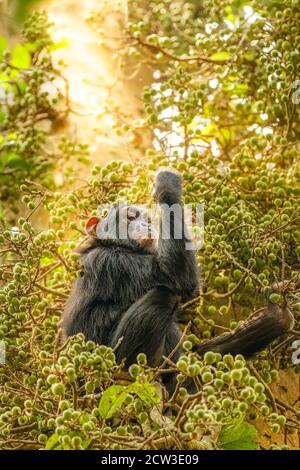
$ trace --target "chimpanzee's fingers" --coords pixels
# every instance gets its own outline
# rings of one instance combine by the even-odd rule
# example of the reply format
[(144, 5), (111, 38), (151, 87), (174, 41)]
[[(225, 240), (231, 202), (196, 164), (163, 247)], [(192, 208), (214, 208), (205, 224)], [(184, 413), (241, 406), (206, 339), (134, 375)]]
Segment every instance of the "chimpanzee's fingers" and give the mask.
[(171, 168), (162, 168), (156, 175), (155, 182), (154, 193), (153, 195), (157, 198), (160, 203), (165, 203), (172, 204), (180, 201), (182, 192), (182, 179), (180, 174), (175, 170)]

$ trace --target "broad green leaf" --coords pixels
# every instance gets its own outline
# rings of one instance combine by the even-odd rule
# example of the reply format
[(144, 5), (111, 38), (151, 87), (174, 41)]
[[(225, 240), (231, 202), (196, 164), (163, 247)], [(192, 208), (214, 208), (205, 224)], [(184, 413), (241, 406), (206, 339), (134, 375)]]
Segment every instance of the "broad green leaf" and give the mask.
[(226, 146), (232, 141), (234, 134), (234, 130), (231, 128), (221, 128), (216, 135), (220, 144), (225, 147)]
[(104, 418), (110, 418), (116, 413), (123, 403), (128, 396), (128, 392), (125, 386), (119, 385), (114, 385), (105, 390), (100, 400), (99, 407), (100, 415)]
[[(57, 434), (52, 434), (47, 441), (45, 446), (45, 450), (71, 450), (71, 449), (69, 445), (60, 443)], [(82, 435), (82, 433), (75, 432), (73, 433), (71, 431), (70, 436), (73, 437), (73, 434), (76, 435)], [(87, 446), (90, 441), (88, 438), (88, 442), (85, 447), (87, 447)], [(83, 443), (84, 444), (85, 444), (84, 440)]]
[(19, 91), (25, 94), (27, 87), (27, 85), (25, 81), (20, 79), (18, 81), (18, 87), (15, 85), (13, 85), (13, 89), (16, 91), (16, 89), (19, 93)]
[(158, 403), (160, 401), (160, 397), (157, 393), (155, 386), (148, 382), (146, 382), (142, 384), (138, 382), (133, 382), (135, 383), (130, 384), (127, 388), (129, 392), (134, 393), (149, 407), (153, 405)]
[(1, 163), (2, 163), (10, 168), (26, 169), (30, 169), (32, 166), (27, 162), (23, 160), (21, 156), (13, 152), (10, 153), (5, 155), (1, 157), (0, 158)]
[(17, 162), (21, 160), (21, 156), (13, 152), (10, 153), (5, 155), (4, 159), (3, 160), (6, 164), (10, 165), (11, 163), (14, 164), (14, 162)]
[(52, 434), (47, 441), (47, 442), (45, 446), (45, 450), (58, 450), (62, 448), (61, 444), (59, 443), (58, 436), (57, 434)]
[[(8, 75), (3, 73), (0, 73), (0, 88), (4, 90), (10, 90), (11, 88), (11, 84), (9, 82), (11, 78), (12, 77)], [(0, 59), (1, 61), (1, 57)]]
[(11, 153), (4, 153), (0, 155), (0, 160), (1, 164), (5, 165), (5, 166), (9, 164), (9, 162), (14, 160), (15, 159), (20, 159), (19, 155), (13, 152), (9, 152)]
[(30, 67), (31, 61), (31, 57), (29, 52), (26, 47), (20, 44), (17, 44), (13, 49), (11, 55), (11, 65), (18, 68), (22, 69), (26, 69)]
[(0, 39), (0, 58), (2, 58), (4, 53), (8, 48), (8, 46), (7, 41), (5, 37), (1, 36)]
[(40, 260), (40, 265), (42, 266), (46, 266), (51, 264), (56, 259), (53, 257), (42, 257)]
[(240, 422), (223, 428), (220, 434), (219, 439), (219, 444), (222, 449), (227, 450), (257, 450), (259, 446), (257, 442), (257, 432), (256, 428), (248, 423), (244, 422)]
[(10, 168), (29, 170), (34, 166), (28, 162), (24, 160), (23, 160), (21, 156), (13, 152), (6, 154), (0, 156), (0, 162), (1, 164)]
[(214, 53), (211, 57), (210, 55), (210, 59), (215, 60), (228, 60), (231, 56), (232, 55), (228, 52), (224, 51)]
[(33, 53), (34, 52), (37, 50), (38, 45), (35, 43), (27, 42), (23, 44), (25, 45), (25, 46), (28, 51)]
[(216, 127), (214, 123), (212, 122), (202, 128), (201, 131), (201, 135), (206, 136), (210, 136), (214, 134)]

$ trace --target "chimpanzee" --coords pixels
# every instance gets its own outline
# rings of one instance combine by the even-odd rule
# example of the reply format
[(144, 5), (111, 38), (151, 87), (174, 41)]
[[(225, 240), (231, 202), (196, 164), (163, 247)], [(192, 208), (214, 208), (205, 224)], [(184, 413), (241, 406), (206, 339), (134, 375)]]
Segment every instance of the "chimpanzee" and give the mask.
[[(137, 206), (114, 206), (103, 220), (93, 216), (87, 223), (87, 231), (90, 236), (89, 244), (81, 250), (84, 274), (76, 282), (64, 312), (62, 321), (63, 337), (67, 337), (82, 332), (86, 338), (100, 344), (115, 346), (119, 339), (123, 338), (116, 351), (116, 360), (126, 359), (127, 367), (136, 361), (137, 355), (142, 352), (146, 354), (150, 365), (155, 367), (161, 363), (163, 355), (168, 356), (178, 343), (182, 334), (176, 325), (181, 313), (180, 305), (197, 294), (198, 288), (198, 271), (194, 249), (187, 249), (187, 244), (191, 243), (185, 223), (181, 199), (182, 191), (182, 181), (180, 175), (173, 170), (165, 169), (157, 174), (154, 195), (160, 207), (160, 225), (159, 236), (151, 222)], [(293, 316), (285, 305), (283, 308), (269, 304), (265, 311), (257, 317), (245, 322), (232, 332), (201, 343), (198, 347), (198, 354), (210, 351), (235, 354), (240, 353), (249, 358), (291, 327), (293, 323)], [(175, 375), (167, 374), (163, 378), (165, 384), (169, 389), (173, 388)], [(176, 361), (181, 352), (179, 347), (171, 360)]]

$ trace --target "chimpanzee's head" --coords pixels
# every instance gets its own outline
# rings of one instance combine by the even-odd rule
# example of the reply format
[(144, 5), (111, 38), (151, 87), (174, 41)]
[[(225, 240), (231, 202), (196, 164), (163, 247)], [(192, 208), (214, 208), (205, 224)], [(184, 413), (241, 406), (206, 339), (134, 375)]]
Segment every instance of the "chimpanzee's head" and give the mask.
[(91, 217), (86, 224), (86, 232), (92, 237), (104, 240), (106, 239), (127, 240), (135, 240), (139, 245), (149, 247), (155, 245), (158, 237), (157, 231), (152, 223), (151, 219), (147, 210), (144, 208), (133, 205), (116, 205), (111, 208), (105, 218), (101, 219), (97, 217)]

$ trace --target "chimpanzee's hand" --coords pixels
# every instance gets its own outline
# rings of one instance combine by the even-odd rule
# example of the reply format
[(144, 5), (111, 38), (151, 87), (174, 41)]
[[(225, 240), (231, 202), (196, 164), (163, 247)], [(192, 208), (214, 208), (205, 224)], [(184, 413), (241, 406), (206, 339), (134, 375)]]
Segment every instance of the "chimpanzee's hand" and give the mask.
[(176, 170), (170, 169), (162, 169), (157, 173), (155, 182), (154, 195), (160, 204), (164, 203), (169, 205), (179, 203), (181, 199), (182, 191), (182, 179), (180, 175)]

